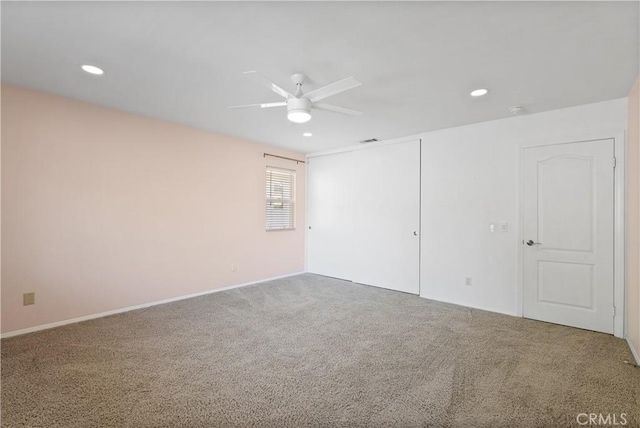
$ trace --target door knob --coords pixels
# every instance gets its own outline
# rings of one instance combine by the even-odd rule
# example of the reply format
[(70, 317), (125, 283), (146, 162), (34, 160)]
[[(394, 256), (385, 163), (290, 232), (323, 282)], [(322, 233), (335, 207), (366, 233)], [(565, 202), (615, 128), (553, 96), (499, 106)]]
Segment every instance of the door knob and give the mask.
[(534, 242), (533, 240), (529, 240), (525, 243), (529, 246), (537, 245), (541, 245), (541, 243)]
[(413, 235), (416, 236), (418, 235), (417, 231), (413, 231)]

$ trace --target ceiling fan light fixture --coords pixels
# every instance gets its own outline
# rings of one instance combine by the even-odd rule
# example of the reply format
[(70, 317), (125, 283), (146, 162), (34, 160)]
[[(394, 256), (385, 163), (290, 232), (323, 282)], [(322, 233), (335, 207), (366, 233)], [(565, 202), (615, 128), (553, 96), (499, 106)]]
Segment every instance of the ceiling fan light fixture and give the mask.
[(296, 123), (305, 123), (307, 122), (311, 119), (311, 115), (308, 111), (304, 110), (292, 110), (288, 111), (288, 116), (287, 116), (290, 121)]
[(287, 101), (288, 112), (287, 116), (290, 121), (296, 123), (303, 123), (308, 122), (311, 118), (310, 109), (311, 111), (311, 102), (306, 98), (289, 98)]

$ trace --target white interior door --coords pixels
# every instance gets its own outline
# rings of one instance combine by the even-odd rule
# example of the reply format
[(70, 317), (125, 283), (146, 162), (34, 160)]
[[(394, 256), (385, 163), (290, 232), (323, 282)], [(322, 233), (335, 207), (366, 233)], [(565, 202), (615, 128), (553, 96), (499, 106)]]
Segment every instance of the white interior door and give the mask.
[(524, 317), (608, 333), (613, 333), (614, 235), (614, 140), (608, 139), (530, 148), (524, 149), (523, 168), (523, 218), (524, 258), (523, 310)]
[(307, 215), (309, 228), (307, 232), (307, 271), (314, 273), (348, 280), (352, 280), (352, 231), (353, 227), (352, 198), (352, 176), (353, 170), (352, 151), (335, 154), (309, 158), (307, 169), (308, 174), (307, 185), (308, 205)]
[(353, 281), (364, 284), (371, 285), (419, 295), (420, 201), (420, 140), (365, 149), (354, 152), (353, 197)]

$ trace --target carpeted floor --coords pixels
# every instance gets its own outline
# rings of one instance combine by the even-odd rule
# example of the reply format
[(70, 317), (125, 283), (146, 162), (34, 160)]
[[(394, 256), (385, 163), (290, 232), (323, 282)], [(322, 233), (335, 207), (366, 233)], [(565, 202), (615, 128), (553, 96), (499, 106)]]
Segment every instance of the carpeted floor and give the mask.
[(633, 358), (625, 341), (607, 335), (434, 302), (409, 295), (308, 274), (2, 340), (2, 427), (489, 427), (547, 427), (580, 426), (575, 419), (579, 413), (600, 413), (617, 417), (626, 413), (627, 426), (640, 426), (640, 370), (622, 362)]

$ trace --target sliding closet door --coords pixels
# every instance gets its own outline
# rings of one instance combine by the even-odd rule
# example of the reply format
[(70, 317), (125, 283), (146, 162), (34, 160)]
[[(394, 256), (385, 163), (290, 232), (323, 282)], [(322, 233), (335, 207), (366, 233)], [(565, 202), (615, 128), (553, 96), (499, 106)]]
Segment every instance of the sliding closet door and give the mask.
[(354, 151), (353, 190), (353, 213), (354, 217), (353, 238), (353, 273), (352, 280), (359, 283), (381, 287), (419, 295), (420, 201), (420, 141), (413, 141)]
[(352, 192), (353, 152), (335, 154), (309, 158), (307, 169), (308, 220), (307, 247), (307, 271), (314, 273), (348, 280), (352, 280), (352, 239), (353, 231)]

